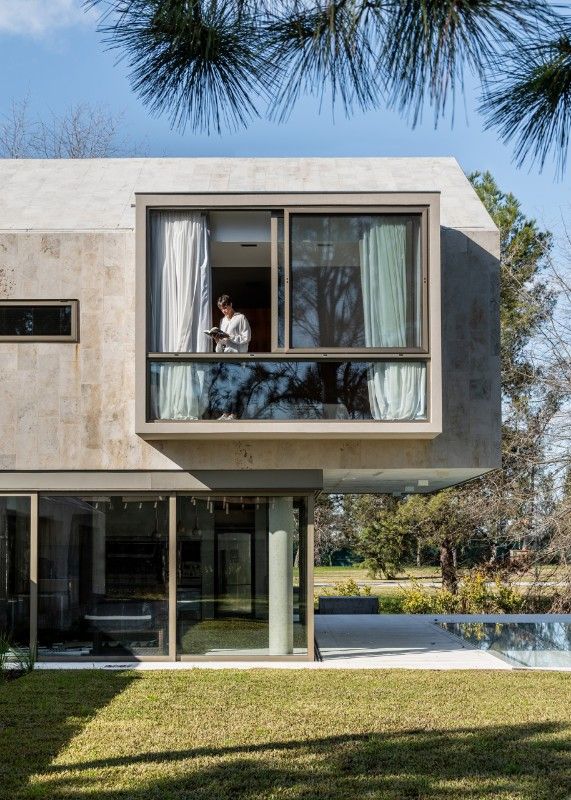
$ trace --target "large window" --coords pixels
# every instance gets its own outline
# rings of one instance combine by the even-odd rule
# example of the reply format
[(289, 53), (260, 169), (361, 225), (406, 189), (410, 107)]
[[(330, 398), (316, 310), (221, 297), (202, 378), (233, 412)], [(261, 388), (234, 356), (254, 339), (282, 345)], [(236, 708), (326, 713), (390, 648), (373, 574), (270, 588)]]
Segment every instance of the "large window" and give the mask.
[(418, 348), (421, 344), (422, 283), (420, 239), (420, 217), (411, 215), (291, 214), (291, 259), (290, 318), (292, 348), (313, 349), (366, 350), (372, 348), (395, 350)]
[(38, 635), (39, 654), (43, 656), (92, 657), (160, 656), (168, 654), (168, 563), (167, 554), (168, 532), (168, 500), (157, 497), (52, 497), (41, 497), (39, 513), (38, 550)]
[(309, 495), (169, 495), (119, 493), (112, 495), (53, 495), (0, 497), (0, 633), (21, 649), (31, 644), (40, 660), (129, 661), (148, 658), (162, 660), (225, 655), (251, 657), (263, 656), (308, 657), (312, 652), (311, 544)]
[(1, 300), (0, 305), (0, 341), (66, 341), (71, 342), (78, 340), (78, 301), (31, 301)]
[[(320, 420), (324, 419), (390, 421), (427, 419), (427, 266), (426, 243), (427, 211), (422, 208), (350, 211), (298, 209), (199, 209), (178, 207), (148, 211), (147, 324), (147, 420), (185, 421), (239, 419)], [(231, 295), (233, 316), (247, 319), (221, 343), (207, 333), (217, 326), (226, 332), (228, 320), (217, 306), (217, 297)]]
[(0, 633), (7, 637), (10, 643), (19, 647), (28, 647), (30, 638), (30, 498), (18, 496), (10, 497), (0, 496)]
[(177, 498), (177, 649), (182, 656), (203, 655), (301, 655), (307, 653), (306, 504), (304, 499), (289, 496), (269, 497), (244, 496), (206, 499), (183, 497)]

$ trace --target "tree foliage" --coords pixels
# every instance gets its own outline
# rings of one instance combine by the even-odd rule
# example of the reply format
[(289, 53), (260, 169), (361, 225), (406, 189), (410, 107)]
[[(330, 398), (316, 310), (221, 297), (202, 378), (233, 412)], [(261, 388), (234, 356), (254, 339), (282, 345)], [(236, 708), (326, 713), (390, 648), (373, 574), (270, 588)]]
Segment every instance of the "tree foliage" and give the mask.
[(411, 541), (417, 541), (421, 546), (438, 548), (445, 587), (454, 593), (457, 587), (456, 559), (471, 542), (477, 542), (481, 554), (491, 562), (497, 562), (502, 551), (515, 547), (532, 548), (544, 543), (549, 532), (540, 519), (548, 519), (553, 511), (553, 486), (546, 453), (548, 433), (565, 397), (564, 380), (546, 382), (546, 370), (534, 355), (539, 335), (552, 324), (555, 294), (546, 272), (552, 247), (552, 236), (523, 214), (519, 202), (512, 194), (503, 192), (489, 173), (474, 173), (469, 179), (500, 231), (500, 285), (501, 363), (503, 406), (502, 468), (466, 485), (427, 496), (415, 495), (401, 500), (372, 495), (352, 498), (348, 503), (349, 516), (358, 536), (357, 546), (369, 561), (378, 565), (378, 572), (383, 572), (385, 563), (396, 562), (395, 545), (402, 543), (401, 559), (411, 556)]
[(542, 276), (547, 264), (547, 258), (552, 248), (552, 237), (549, 232), (540, 230), (535, 220), (528, 218), (522, 213), (520, 204), (513, 194), (502, 191), (489, 172), (480, 173), (476, 172), (468, 176), (475, 190), (500, 231), (500, 287), (501, 369), (502, 389), (504, 396), (513, 402), (523, 398), (537, 381), (537, 376), (529, 356), (528, 345), (543, 323), (550, 318), (553, 312), (555, 297)]
[[(359, 533), (355, 548), (356, 552), (363, 558), (364, 564), (372, 577), (395, 578), (404, 565), (412, 556), (415, 546), (414, 538), (402, 515), (402, 506), (397, 499), (391, 496), (384, 496), (376, 514), (366, 521)], [(362, 507), (358, 512), (362, 514)]]
[(559, 17), (548, 0), (286, 0), (280, 3), (263, 0), (86, 0), (85, 5), (100, 12), (99, 29), (105, 42), (128, 63), (132, 87), (153, 112), (168, 114), (174, 127), (210, 131), (249, 125), (251, 119), (263, 113), (284, 120), (302, 94), (341, 104), (347, 115), (363, 109), (396, 108), (417, 123), (425, 105), (431, 106), (437, 121), (452, 103), (459, 88), (463, 88), (466, 69), (479, 78), (483, 91), (482, 111), (505, 140), (515, 139), (518, 159), (537, 156), (542, 164), (550, 150), (554, 152), (560, 166), (564, 165), (571, 114), (571, 66), (568, 20)]

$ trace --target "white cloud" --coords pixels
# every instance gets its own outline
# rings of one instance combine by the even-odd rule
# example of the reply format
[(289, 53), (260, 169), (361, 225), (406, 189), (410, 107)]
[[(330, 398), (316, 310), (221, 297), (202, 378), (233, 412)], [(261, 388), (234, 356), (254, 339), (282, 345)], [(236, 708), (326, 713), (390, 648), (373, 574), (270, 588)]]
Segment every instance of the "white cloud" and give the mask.
[(38, 38), (45, 36), (54, 30), (89, 23), (93, 18), (93, 14), (85, 11), (80, 0), (0, 0), (0, 34), (5, 33)]

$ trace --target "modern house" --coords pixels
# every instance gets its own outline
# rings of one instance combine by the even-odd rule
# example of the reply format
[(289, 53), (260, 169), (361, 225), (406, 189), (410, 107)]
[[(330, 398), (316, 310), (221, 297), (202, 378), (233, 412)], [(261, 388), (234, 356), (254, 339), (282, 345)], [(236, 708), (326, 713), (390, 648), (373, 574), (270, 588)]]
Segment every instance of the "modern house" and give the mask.
[[(500, 466), (500, 421), (498, 231), (453, 158), (380, 159), (128, 159), (81, 161), (0, 161), (0, 627), (21, 647), (31, 643), (43, 660), (313, 659), (313, 499), (316, 492), (429, 492), (466, 481)], [(216, 353), (208, 331), (221, 322), (217, 299), (226, 293), (250, 324), (251, 342)]]

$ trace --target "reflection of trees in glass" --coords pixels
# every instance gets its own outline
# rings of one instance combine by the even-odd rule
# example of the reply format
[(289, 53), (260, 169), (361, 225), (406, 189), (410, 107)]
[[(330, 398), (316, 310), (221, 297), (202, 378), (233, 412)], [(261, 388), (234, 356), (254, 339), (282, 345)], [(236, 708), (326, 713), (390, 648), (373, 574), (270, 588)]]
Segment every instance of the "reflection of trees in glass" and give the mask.
[[(372, 344), (372, 340), (383, 340), (395, 344), (395, 325), (406, 327), (402, 332), (408, 346), (416, 346), (419, 332), (421, 310), (420, 301), (420, 255), (418, 241), (420, 217), (412, 215), (353, 215), (345, 214), (315, 215), (296, 214), (291, 219), (291, 340), (294, 347), (304, 348), (323, 347), (348, 348), (363, 348)], [(371, 318), (371, 308), (376, 307), (374, 330), (367, 330), (365, 305)]]
[(363, 301), (361, 287), (358, 244), (363, 232), (371, 223), (371, 217), (355, 216), (296, 215), (292, 220), (291, 250), (292, 296), (291, 308), (292, 324), (292, 345), (296, 347), (361, 347), (365, 346), (364, 333)]
[(222, 361), (209, 364), (209, 375), (207, 381), (208, 399), (206, 417), (215, 418), (230, 407), (235, 408), (239, 419), (306, 419), (334, 418), (371, 419), (367, 386), (367, 363), (288, 361), (273, 362), (265, 361), (248, 362)]

